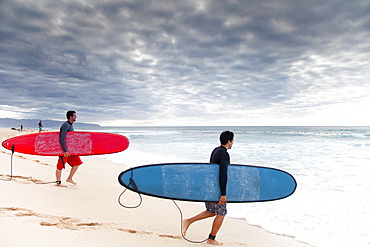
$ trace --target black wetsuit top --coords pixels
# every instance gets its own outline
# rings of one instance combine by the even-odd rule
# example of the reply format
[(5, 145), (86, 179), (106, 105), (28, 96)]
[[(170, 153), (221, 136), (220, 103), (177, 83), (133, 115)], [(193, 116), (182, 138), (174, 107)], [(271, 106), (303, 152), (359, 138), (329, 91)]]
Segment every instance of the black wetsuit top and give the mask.
[(230, 157), (228, 153), (226, 148), (222, 146), (218, 146), (220, 147), (215, 148), (212, 153), (210, 159), (210, 163), (220, 164), (219, 165), (219, 170), (220, 172), (219, 177), (219, 181), (221, 193), (221, 196), (225, 196), (226, 194), (227, 174), (228, 166), (230, 163)]
[(63, 123), (60, 129), (60, 142), (64, 152), (67, 152), (66, 144), (65, 143), (65, 139), (67, 132), (72, 131), (74, 131), (73, 125), (69, 121), (65, 121), (67, 122)]

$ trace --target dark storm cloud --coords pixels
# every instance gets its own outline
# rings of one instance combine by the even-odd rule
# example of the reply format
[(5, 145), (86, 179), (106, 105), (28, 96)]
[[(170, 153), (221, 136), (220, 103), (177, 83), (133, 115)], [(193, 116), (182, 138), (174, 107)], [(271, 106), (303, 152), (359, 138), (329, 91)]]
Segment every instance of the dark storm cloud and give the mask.
[(180, 123), (186, 119), (189, 123), (198, 124), (222, 114), (226, 120), (241, 115), (259, 117), (269, 115), (271, 119), (309, 116), (316, 107), (351, 101), (353, 97), (343, 92), (350, 90), (358, 97), (367, 100), (365, 83), (369, 80), (369, 23), (369, 1), (87, 1), (18, 1), (0, 2), (0, 104), (4, 109), (4, 114), (30, 118), (61, 119), (67, 109), (77, 109), (81, 120), (103, 123), (116, 120), (139, 121), (158, 124), (159, 120), (179, 119)]

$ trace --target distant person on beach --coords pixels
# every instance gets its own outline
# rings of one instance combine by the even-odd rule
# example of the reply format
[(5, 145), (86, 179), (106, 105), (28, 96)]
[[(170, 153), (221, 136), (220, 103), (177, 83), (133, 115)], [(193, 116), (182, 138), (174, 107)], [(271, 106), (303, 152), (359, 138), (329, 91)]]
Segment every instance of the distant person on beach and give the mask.
[(219, 182), (221, 193), (220, 197), (218, 202), (205, 202), (206, 210), (191, 218), (183, 220), (182, 225), (182, 234), (185, 236), (188, 228), (193, 222), (207, 218), (211, 217), (216, 216), (213, 222), (212, 226), (211, 231), (207, 240), (207, 244), (218, 245), (222, 245), (222, 243), (215, 240), (216, 235), (220, 228), (223, 222), (224, 218), (227, 213), (227, 207), (226, 209), (227, 199), (226, 194), (227, 174), (228, 166), (230, 163), (230, 157), (227, 150), (232, 148), (234, 141), (234, 133), (229, 131), (225, 131), (221, 133), (220, 138), (221, 145), (215, 148), (211, 154), (210, 163), (220, 164), (219, 174)]
[(67, 121), (63, 123), (60, 129), (60, 143), (64, 152), (64, 155), (59, 157), (57, 165), (56, 174), (56, 180), (57, 186), (61, 187), (65, 187), (65, 186), (61, 184), (61, 175), (62, 171), (65, 167), (65, 163), (68, 163), (71, 167), (70, 173), (66, 181), (75, 185), (77, 184), (73, 179), (73, 177), (77, 170), (79, 166), (83, 163), (80, 158), (79, 156), (71, 156), (68, 151), (66, 147), (65, 138), (67, 134), (67, 132), (72, 131), (74, 131), (73, 124), (77, 119), (77, 116), (75, 111), (69, 111), (66, 113)]
[(38, 124), (39, 129), (39, 133), (42, 132), (43, 124), (42, 125), (42, 120), (40, 120)]

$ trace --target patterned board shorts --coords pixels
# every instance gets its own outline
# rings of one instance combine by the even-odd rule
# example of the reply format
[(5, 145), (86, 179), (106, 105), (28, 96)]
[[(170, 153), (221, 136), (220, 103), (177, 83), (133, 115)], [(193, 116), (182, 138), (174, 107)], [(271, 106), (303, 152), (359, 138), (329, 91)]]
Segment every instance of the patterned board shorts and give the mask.
[(227, 214), (226, 202), (225, 204), (220, 204), (212, 202), (207, 202), (205, 203), (207, 211), (210, 211), (212, 213), (223, 216)]

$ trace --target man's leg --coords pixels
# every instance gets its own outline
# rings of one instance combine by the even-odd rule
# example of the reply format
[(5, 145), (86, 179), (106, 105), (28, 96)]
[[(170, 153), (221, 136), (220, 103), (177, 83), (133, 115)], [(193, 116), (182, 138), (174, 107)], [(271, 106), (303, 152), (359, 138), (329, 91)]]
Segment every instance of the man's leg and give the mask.
[(61, 181), (61, 176), (62, 170), (56, 169), (56, 181)]
[[(216, 215), (216, 216), (213, 222), (211, 231), (210, 235), (214, 236), (214, 238), (217, 234), (223, 222), (225, 216), (223, 215)], [(222, 245), (222, 243), (210, 238), (207, 241), (207, 243), (215, 245)]]
[(70, 172), (70, 173), (67, 179), (66, 178), (66, 182), (72, 183), (72, 184), (76, 185), (77, 183), (73, 181), (73, 177), (77, 170), (79, 166), (79, 165), (77, 166), (72, 166)]
[(56, 169), (56, 179), (57, 183), (56, 186), (61, 187), (66, 187), (66, 186), (61, 184), (61, 176), (62, 170)]
[(215, 216), (215, 214), (208, 211), (204, 211), (191, 218), (183, 220), (182, 225), (182, 233), (185, 237), (186, 236), (186, 232), (188, 228), (193, 222), (207, 218)]

